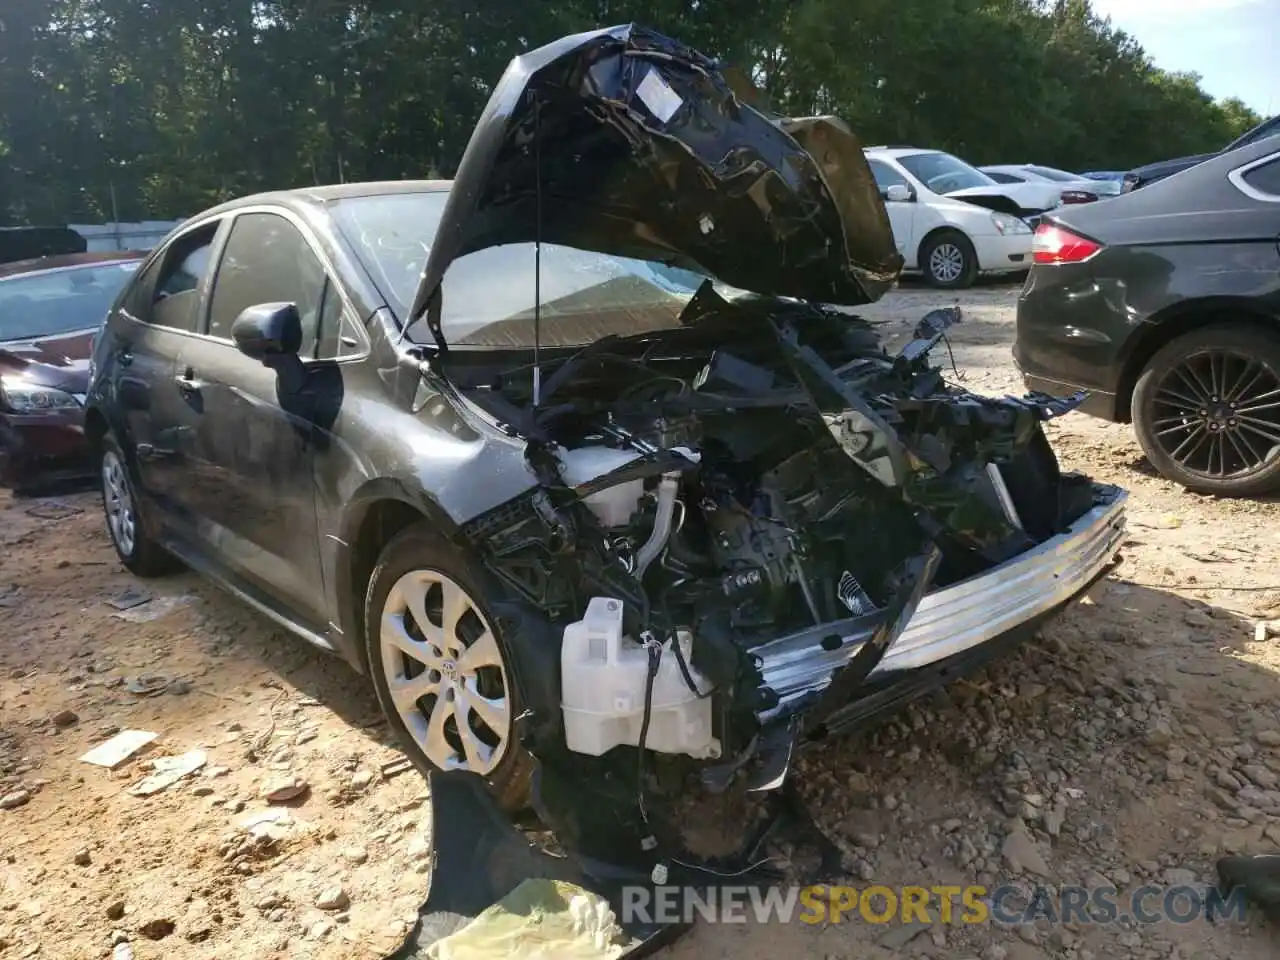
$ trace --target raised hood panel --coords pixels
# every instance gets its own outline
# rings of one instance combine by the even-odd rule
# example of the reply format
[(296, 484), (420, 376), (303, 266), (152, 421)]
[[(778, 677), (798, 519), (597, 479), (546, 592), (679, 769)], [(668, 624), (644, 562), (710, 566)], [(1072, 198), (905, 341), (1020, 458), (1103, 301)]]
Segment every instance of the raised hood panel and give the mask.
[(970, 187), (948, 192), (948, 197), (966, 200), (996, 196), (1009, 198), (1020, 208), (1029, 210), (1040, 211), (1054, 208), (1058, 205), (1061, 193), (1065, 185), (1050, 183), (1017, 183), (1015, 184), (994, 184), (987, 186)]
[(877, 300), (895, 280), (902, 266), (883, 204), (856, 137), (833, 118), (774, 120), (737, 99), (714, 62), (661, 35), (630, 25), (569, 36), (515, 59), (503, 75), (477, 125), (460, 164), (421, 282), (411, 316), (424, 313), (449, 265), (461, 256), (490, 246), (538, 240), (605, 253), (666, 262), (757, 293), (854, 306)]

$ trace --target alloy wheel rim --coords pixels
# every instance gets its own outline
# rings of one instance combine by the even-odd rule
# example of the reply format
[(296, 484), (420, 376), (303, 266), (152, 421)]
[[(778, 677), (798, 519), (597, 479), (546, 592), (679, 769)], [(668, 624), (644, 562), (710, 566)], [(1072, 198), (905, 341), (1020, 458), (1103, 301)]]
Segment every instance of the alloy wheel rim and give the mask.
[(107, 451), (104, 455), (102, 465), (102, 475), (105, 506), (109, 528), (113, 538), (121, 553), (127, 556), (132, 555), (136, 541), (136, 516), (127, 477), (123, 463), (114, 451)]
[(933, 274), (937, 279), (943, 282), (953, 282), (959, 278), (963, 270), (964, 262), (963, 254), (956, 244), (948, 243), (943, 243), (934, 248), (930, 256), (930, 267)]
[(380, 622), (380, 646), (383, 668), (392, 704), (410, 736), (437, 769), (466, 771), (485, 776), (493, 774), (509, 747), (512, 724), (507, 673), (494, 631), (475, 601), (457, 582), (436, 570), (414, 570), (397, 579), (386, 599)]
[(1151, 428), (1163, 451), (1185, 471), (1219, 481), (1252, 475), (1280, 458), (1280, 373), (1265, 362), (1237, 351), (1214, 348), (1192, 353), (1168, 371), (1155, 388)]

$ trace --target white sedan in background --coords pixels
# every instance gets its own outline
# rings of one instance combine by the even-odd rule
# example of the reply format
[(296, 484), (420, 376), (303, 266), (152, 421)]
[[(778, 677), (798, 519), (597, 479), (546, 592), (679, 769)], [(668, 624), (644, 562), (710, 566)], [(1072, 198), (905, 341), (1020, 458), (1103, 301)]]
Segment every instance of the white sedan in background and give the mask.
[(1050, 167), (1034, 164), (1018, 164), (1014, 165), (989, 165), (978, 168), (999, 183), (1053, 183), (1063, 192), (1063, 203), (1091, 202), (1107, 197), (1120, 195), (1122, 184), (1117, 180), (1098, 180)]
[(1009, 273), (1028, 269), (1032, 262), (1033, 228), (1024, 220), (1058, 204), (1056, 192), (1001, 185), (968, 164), (951, 155), (938, 151), (904, 147), (873, 147), (864, 151), (888, 212), (898, 251), (906, 261), (905, 270), (920, 273), (931, 286), (950, 289), (968, 288), (980, 273)]

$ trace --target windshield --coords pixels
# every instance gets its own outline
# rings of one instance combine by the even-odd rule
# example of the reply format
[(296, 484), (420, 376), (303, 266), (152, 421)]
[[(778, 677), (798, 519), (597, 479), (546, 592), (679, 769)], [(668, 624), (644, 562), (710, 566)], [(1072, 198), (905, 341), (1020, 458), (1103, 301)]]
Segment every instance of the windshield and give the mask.
[(995, 181), (977, 169), (949, 154), (938, 152), (928, 152), (899, 157), (898, 162), (930, 190), (939, 194), (946, 194), (962, 189), (995, 185)]
[(1068, 182), (1077, 181), (1082, 178), (1078, 175), (1054, 168), (1037, 165), (1030, 165), (1025, 169), (1045, 179), (1058, 182)]
[(137, 262), (128, 261), (70, 267), (14, 276), (0, 280), (0, 342), (34, 339), (97, 327), (104, 319), (116, 298), (138, 266)]
[[(541, 320), (538, 341), (545, 346), (582, 346), (609, 335), (628, 335), (677, 326), (680, 313), (705, 277), (660, 264), (543, 243), (540, 274)], [(534, 347), (534, 306), (537, 298), (535, 244), (523, 243), (486, 248), (460, 258), (451, 265), (442, 282), (442, 331), (447, 344), (512, 348)], [(439, 224), (447, 193), (392, 194), (340, 200), (331, 205), (334, 219), (402, 323), (412, 306), (424, 263)], [(433, 340), (423, 320), (409, 327), (408, 338), (428, 344)]]

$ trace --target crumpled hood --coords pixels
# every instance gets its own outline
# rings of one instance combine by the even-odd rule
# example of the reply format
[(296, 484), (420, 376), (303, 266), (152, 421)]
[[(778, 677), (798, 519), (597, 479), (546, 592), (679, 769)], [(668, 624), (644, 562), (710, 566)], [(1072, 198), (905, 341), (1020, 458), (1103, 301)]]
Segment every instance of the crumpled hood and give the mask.
[(0, 376), (21, 376), (39, 385), (76, 393), (84, 393), (87, 386), (89, 361), (93, 334), (84, 332), (64, 336), (50, 337), (29, 341), (16, 341), (0, 343)]
[(426, 264), (410, 319), (433, 315), (440, 282), (452, 261), (485, 247), (535, 240), (670, 264), (702, 273), (744, 290), (834, 304), (857, 305), (877, 300), (895, 280), (902, 266), (882, 201), (857, 139), (836, 119), (773, 120), (738, 99), (714, 62), (652, 31), (628, 25), (569, 36), (513, 60), (494, 91), (463, 156)]
[(1055, 208), (1060, 205), (1061, 194), (1066, 184), (1047, 183), (1038, 183), (994, 184), (960, 189), (948, 192), (945, 196), (964, 200), (970, 198), (1000, 196), (1009, 198), (1019, 207), (1026, 210), (1043, 211)]

